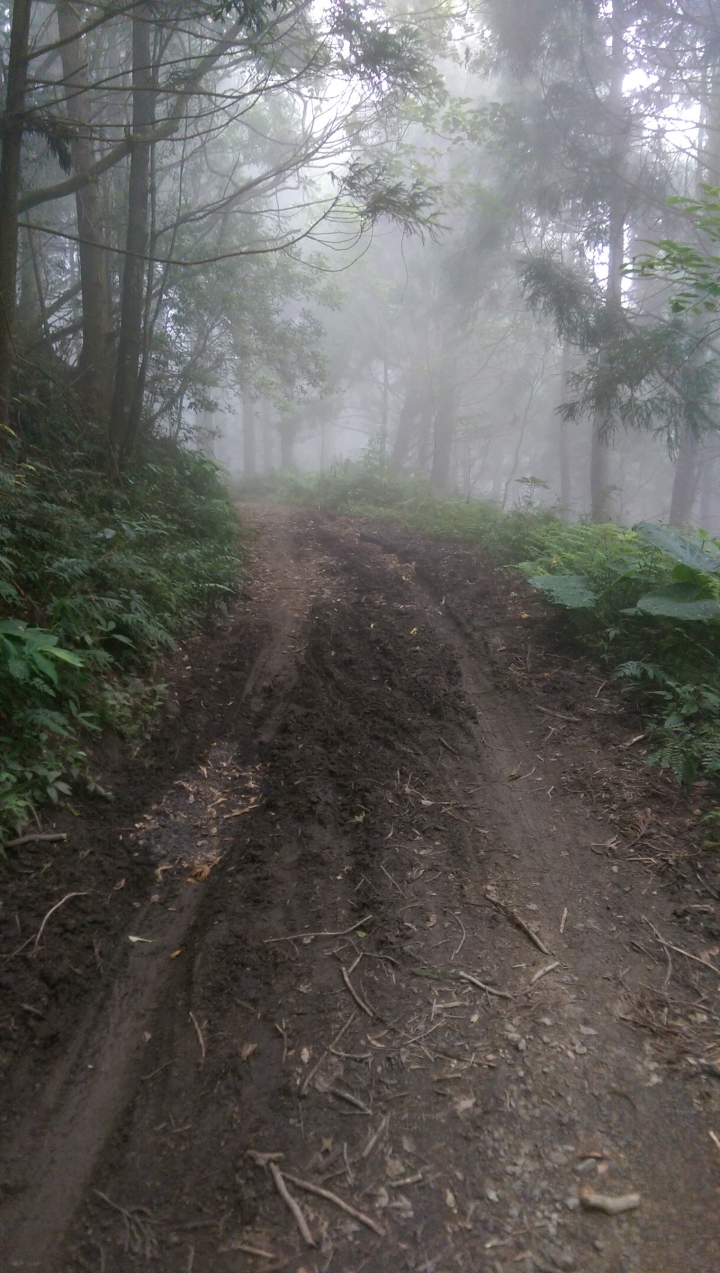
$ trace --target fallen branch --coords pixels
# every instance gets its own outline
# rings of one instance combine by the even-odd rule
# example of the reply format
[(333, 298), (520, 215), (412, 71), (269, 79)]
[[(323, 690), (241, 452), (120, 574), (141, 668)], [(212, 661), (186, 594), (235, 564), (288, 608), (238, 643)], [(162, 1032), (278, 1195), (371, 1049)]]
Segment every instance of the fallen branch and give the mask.
[(380, 1225), (370, 1217), (360, 1211), (327, 1189), (296, 1177), (289, 1173), (284, 1173), (286, 1179), (298, 1187), (327, 1200), (331, 1202), (346, 1213), (369, 1228), (382, 1238), (386, 1235)]
[(533, 930), (513, 909), (500, 899), (492, 891), (485, 891), (485, 897), (494, 905), (524, 933), (543, 954), (550, 956), (552, 954)]
[(356, 991), (351, 982), (347, 971), (345, 967), (341, 965), (341, 972), (344, 983), (355, 1001), (364, 1013), (371, 1018), (375, 1018), (376, 1014), (364, 1001)]
[(333, 938), (347, 935), (355, 931), (372, 918), (372, 914), (368, 914), (363, 918), (347, 929), (339, 931), (327, 931), (308, 933), (298, 933), (282, 937), (273, 938), (264, 940), (264, 944), (271, 944), (286, 940), (294, 940), (318, 938)]
[(267, 1164), (278, 1192), (295, 1218), (299, 1231), (307, 1246), (315, 1248), (317, 1244), (309, 1228), (298, 1202), (292, 1196), (286, 1187), (283, 1175), (275, 1162), (271, 1161)]
[(353, 1011), (348, 1019), (338, 1033), (310, 1071), (304, 1080), (300, 1088), (300, 1097), (305, 1096), (313, 1079), (329, 1054), (331, 1048), (335, 1047), (351, 1025), (356, 1020), (356, 1013)]
[(458, 971), (457, 975), (458, 979), (468, 982), (476, 986), (492, 996), (499, 997), (504, 999), (511, 1000), (515, 998), (513, 994), (496, 989), (484, 983), (469, 973)]
[(580, 1189), (580, 1199), (583, 1206), (590, 1209), (599, 1210), (609, 1215), (614, 1215), (638, 1208), (641, 1204), (641, 1196), (637, 1193), (632, 1193), (620, 1196), (611, 1196), (595, 1193), (590, 1187)]
[(9, 848), (18, 847), (26, 843), (33, 842), (46, 842), (67, 841), (67, 833), (31, 833), (5, 842), (0, 848), (4, 849)]
[(319, 1092), (333, 1095), (345, 1101), (356, 1108), (364, 1114), (371, 1115), (372, 1111), (364, 1102), (352, 1094), (340, 1088), (330, 1084), (319, 1075), (315, 1085)]

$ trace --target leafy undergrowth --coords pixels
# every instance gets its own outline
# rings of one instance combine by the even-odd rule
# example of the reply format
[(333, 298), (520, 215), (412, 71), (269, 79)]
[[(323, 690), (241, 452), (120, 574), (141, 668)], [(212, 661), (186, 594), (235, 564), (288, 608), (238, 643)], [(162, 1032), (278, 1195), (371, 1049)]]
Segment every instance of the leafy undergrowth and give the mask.
[[(633, 529), (589, 522), (567, 523), (552, 509), (523, 504), (506, 513), (490, 502), (443, 497), (421, 481), (404, 479), (371, 454), (358, 463), (347, 463), (320, 475), (269, 477), (256, 484), (253, 491), (357, 515), (392, 518), (437, 537), (453, 539), (481, 552), (498, 566), (517, 566), (551, 603), (566, 610), (577, 642), (602, 660), (612, 676), (621, 680), (644, 714), (651, 751), (649, 761), (671, 770), (681, 782), (720, 776), (720, 541), (712, 541), (701, 531), (683, 537), (666, 528), (644, 523)], [(720, 843), (720, 821), (707, 829)]]
[(121, 475), (108, 470), (103, 436), (86, 424), (81, 427), (63, 401), (41, 402), (29, 391), (21, 429), (0, 464), (0, 843), (22, 827), (39, 803), (67, 798), (75, 782), (93, 788), (82, 740), (108, 726), (127, 738), (139, 729), (162, 698), (163, 687), (153, 683), (153, 668), (184, 631), (200, 622), (236, 588), (240, 572), (236, 517), (215, 465), (200, 455), (157, 441), (148, 443)]

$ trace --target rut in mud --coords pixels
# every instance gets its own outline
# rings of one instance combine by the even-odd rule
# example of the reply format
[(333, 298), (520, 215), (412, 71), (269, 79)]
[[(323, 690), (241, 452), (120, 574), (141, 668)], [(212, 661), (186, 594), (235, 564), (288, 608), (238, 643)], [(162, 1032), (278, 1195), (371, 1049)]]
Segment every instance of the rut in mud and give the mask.
[[(720, 1134), (717, 959), (709, 939), (717, 924), (718, 880), (684, 859), (689, 805), (666, 780), (646, 772), (630, 744), (639, 731), (581, 662), (564, 653), (540, 604), (457, 548), (427, 544), (391, 527), (251, 504), (242, 513), (255, 532), (245, 596), (213, 636), (195, 638), (175, 660), (168, 713), (122, 781), (117, 807), (64, 825), (70, 842), (53, 856), (37, 846), (31, 895), (19, 873), (9, 883), (18, 918), (4, 938), (8, 1032), (3, 1103), (0, 1230), (1, 1267), (54, 1272), (240, 1273), (282, 1267), (306, 1273), (580, 1271), (587, 1273), (714, 1273), (719, 1268)], [(584, 1205), (586, 1192), (616, 1197), (640, 1194), (640, 1205), (613, 1216)], [(273, 1155), (306, 1219), (306, 1242), (263, 1155)], [(38, 942), (15, 954), (55, 901), (74, 891)]]

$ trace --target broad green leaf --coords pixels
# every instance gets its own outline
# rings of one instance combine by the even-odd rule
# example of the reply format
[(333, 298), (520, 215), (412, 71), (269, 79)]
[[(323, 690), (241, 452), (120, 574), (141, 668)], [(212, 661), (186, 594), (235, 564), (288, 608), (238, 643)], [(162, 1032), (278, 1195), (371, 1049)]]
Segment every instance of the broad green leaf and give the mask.
[(637, 609), (644, 613), (659, 617), (665, 617), (691, 621), (720, 620), (720, 603), (710, 599), (695, 600), (697, 589), (691, 584), (682, 584), (678, 583), (648, 594), (638, 600)]
[(659, 526), (648, 522), (639, 522), (633, 528), (635, 533), (667, 555), (684, 565), (696, 568), (708, 573), (720, 572), (720, 557), (712, 553), (668, 527)]
[(51, 654), (54, 658), (58, 659), (75, 667), (83, 667), (83, 660), (76, 653), (60, 648), (54, 648), (45, 652)]
[(575, 575), (539, 575), (529, 578), (529, 582), (532, 586), (544, 591), (552, 602), (574, 609), (593, 608), (598, 598), (583, 576)]

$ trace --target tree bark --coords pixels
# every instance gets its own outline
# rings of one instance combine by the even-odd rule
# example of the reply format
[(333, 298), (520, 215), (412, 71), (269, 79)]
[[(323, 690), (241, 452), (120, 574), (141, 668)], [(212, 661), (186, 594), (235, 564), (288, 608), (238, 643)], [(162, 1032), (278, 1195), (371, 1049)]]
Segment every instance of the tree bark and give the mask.
[(277, 425), (280, 441), (281, 463), (281, 470), (285, 472), (291, 471), (295, 469), (294, 451), (295, 428), (293, 424), (287, 421), (281, 421)]
[(242, 391), (243, 450), (243, 465), (244, 477), (247, 482), (255, 479), (257, 475), (256, 447), (255, 408), (254, 399), (249, 385), (245, 384)]
[(451, 356), (444, 360), (441, 368), (436, 403), (433, 440), (434, 444), (431, 474), (431, 484), (440, 491), (447, 492), (450, 485), (450, 468), (455, 429), (456, 363), (455, 357)]
[(417, 371), (413, 367), (409, 386), (400, 412), (397, 431), (391, 455), (391, 464), (397, 469), (401, 469), (407, 459), (412, 442), (414, 429), (422, 405), (422, 381)]
[[(83, 341), (78, 364), (78, 389), (89, 411), (101, 419), (107, 415), (112, 393), (112, 334), (105, 253), (101, 228), (102, 214), (97, 181), (88, 184), (76, 192), (76, 204), (82, 297)], [(78, 35), (82, 25), (76, 4), (63, 0), (57, 7), (60, 40), (68, 41), (61, 48), (64, 84), (68, 98), (67, 114), (77, 130), (70, 144), (74, 171), (78, 176), (91, 172), (95, 159), (93, 150), (91, 105), (88, 89), (87, 59), (84, 43)]]
[(21, 170), (21, 157), (28, 70), (28, 51), (31, 9), (31, 0), (14, 0), (7, 72), (7, 86), (4, 125), (0, 155), (0, 443), (9, 423), (14, 346), (13, 339), (13, 323), (16, 299), (18, 240), (18, 212)]
[(700, 441), (697, 435), (686, 428), (681, 436), (675, 467), (669, 520), (671, 525), (677, 528), (685, 526), (690, 520), (697, 491), (700, 468), (699, 461)]
[[(610, 205), (608, 229), (609, 242), (607, 279), (605, 302), (608, 311), (620, 312), (622, 305), (622, 275), (627, 197), (624, 175), (626, 164), (628, 136), (623, 89), (626, 70), (624, 40), (626, 21), (622, 0), (613, 0), (612, 19), (611, 75), (607, 106), (612, 133), (610, 149), (610, 171), (608, 175), (609, 201)], [(608, 433), (609, 422), (604, 414), (596, 412), (592, 424), (591, 463), (590, 467), (591, 513), (593, 521), (605, 522), (611, 519), (611, 491), (609, 478)]]
[[(561, 413), (558, 417), (558, 437), (561, 516), (566, 519), (569, 515), (571, 500), (571, 477), (569, 457), (568, 434), (568, 422)], [(566, 401), (568, 392), (568, 377), (572, 366), (573, 356), (570, 346), (566, 344), (563, 348), (561, 359), (561, 370), (560, 403)]]
[(153, 120), (153, 79), (150, 45), (151, 20), (149, 8), (143, 5), (134, 10), (132, 25), (133, 86), (132, 137), (127, 208), (126, 255), (124, 260), (120, 326), (114, 388), (110, 418), (110, 444), (116, 459), (120, 461), (128, 456), (135, 443), (140, 412), (136, 396), (142, 349), (142, 336), (148, 227), (151, 144), (148, 140)]
[(263, 470), (267, 473), (272, 471), (274, 467), (273, 449), (273, 433), (271, 417), (270, 405), (267, 399), (263, 399), (261, 405), (261, 423), (263, 466)]

